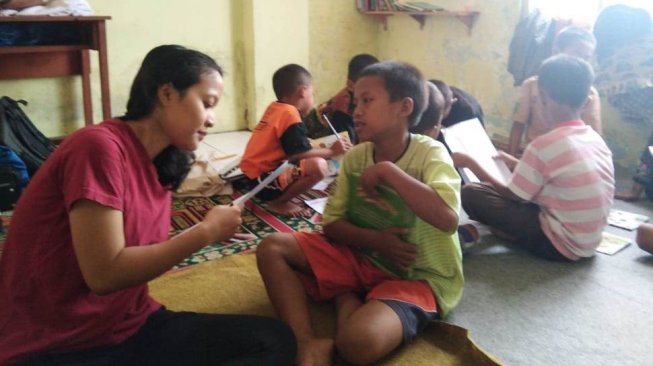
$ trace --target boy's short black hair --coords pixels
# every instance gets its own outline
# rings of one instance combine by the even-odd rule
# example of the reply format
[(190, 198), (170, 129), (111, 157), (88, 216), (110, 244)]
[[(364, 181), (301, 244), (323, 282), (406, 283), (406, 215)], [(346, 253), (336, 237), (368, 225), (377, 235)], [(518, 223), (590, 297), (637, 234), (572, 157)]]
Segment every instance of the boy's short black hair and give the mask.
[(589, 63), (579, 58), (567, 55), (561, 54), (549, 58), (544, 61), (540, 67), (538, 73), (538, 87), (545, 92), (553, 100), (558, 103), (578, 109), (582, 108), (586, 102), (591, 87), (594, 80), (594, 73), (592, 68)]
[(427, 82), (428, 94), (428, 99), (427, 106), (417, 124), (409, 130), (411, 133), (424, 134), (441, 123), (441, 118), (444, 111), (445, 103), (444, 97), (438, 87), (432, 82)]
[(354, 81), (358, 78), (358, 74), (366, 67), (372, 64), (378, 63), (379, 61), (375, 56), (368, 54), (358, 54), (352, 58), (349, 62), (348, 67), (348, 77), (347, 75), (348, 80)]
[(554, 43), (554, 47), (560, 50), (564, 50), (575, 43), (584, 41), (593, 44), (591, 45), (596, 45), (596, 39), (592, 33), (587, 29), (575, 26), (567, 26), (560, 31), (555, 38)]
[(414, 127), (418, 122), (427, 104), (427, 91), (426, 82), (420, 70), (408, 63), (397, 61), (384, 61), (369, 66), (362, 70), (358, 77), (377, 76), (384, 80), (385, 88), (390, 96), (390, 100), (394, 102), (407, 97), (413, 99), (413, 110), (408, 119), (409, 124), (409, 128)]
[(287, 64), (276, 71), (273, 75), (272, 81), (273, 85), (273, 89), (278, 100), (292, 96), (299, 86), (310, 84), (312, 78), (310, 72), (302, 66), (295, 64)]

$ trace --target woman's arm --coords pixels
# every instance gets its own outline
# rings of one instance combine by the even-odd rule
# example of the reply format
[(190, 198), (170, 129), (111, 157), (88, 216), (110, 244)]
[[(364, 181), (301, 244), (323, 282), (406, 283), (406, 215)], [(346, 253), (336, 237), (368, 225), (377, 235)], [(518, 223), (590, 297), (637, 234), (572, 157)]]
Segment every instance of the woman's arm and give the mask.
[(194, 252), (213, 242), (230, 238), (240, 225), (240, 209), (236, 206), (215, 206), (202, 222), (186, 231), (166, 241), (150, 245), (136, 246), (126, 246), (124, 232), (122, 212), (89, 200), (80, 200), (73, 205), (69, 215), (73, 245), (83, 277), (91, 290), (98, 294), (107, 294), (152, 280)]

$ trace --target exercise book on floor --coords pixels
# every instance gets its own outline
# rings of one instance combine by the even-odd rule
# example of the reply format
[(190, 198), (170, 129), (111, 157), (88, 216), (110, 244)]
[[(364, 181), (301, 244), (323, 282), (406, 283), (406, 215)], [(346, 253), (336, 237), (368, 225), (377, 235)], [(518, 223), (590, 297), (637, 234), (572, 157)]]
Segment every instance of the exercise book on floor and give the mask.
[(641, 224), (649, 221), (649, 217), (645, 215), (638, 214), (621, 210), (611, 209), (608, 218), (608, 224), (616, 227), (631, 231), (637, 229)]
[[(449, 127), (441, 129), (445, 141), (451, 152), (461, 152), (468, 155), (478, 162), (480, 166), (484, 167), (490, 175), (504, 183), (508, 182), (512, 174), (506, 165), (502, 160), (496, 159), (497, 151), (479, 120), (475, 118), (457, 123)], [(475, 182), (479, 182), (478, 178), (469, 168), (459, 168), (458, 170), (462, 178), (465, 183)]]
[(605, 254), (612, 255), (618, 252), (623, 249), (631, 243), (631, 240), (627, 238), (606, 232), (602, 232), (602, 240), (598, 247), (597, 247), (596, 251)]

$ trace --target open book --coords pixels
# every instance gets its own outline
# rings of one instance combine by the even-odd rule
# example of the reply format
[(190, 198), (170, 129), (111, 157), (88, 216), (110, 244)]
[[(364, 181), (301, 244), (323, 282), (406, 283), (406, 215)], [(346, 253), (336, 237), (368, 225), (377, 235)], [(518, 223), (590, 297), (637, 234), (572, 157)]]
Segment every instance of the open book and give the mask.
[[(387, 187), (381, 186), (377, 186), (379, 197), (372, 199), (361, 188), (359, 183), (360, 179), (360, 174), (356, 173), (352, 173), (348, 175), (349, 193), (347, 204), (347, 216), (349, 221), (358, 227), (381, 230), (391, 228), (411, 228), (415, 225), (416, 215), (405, 204), (400, 196), (393, 190)], [(366, 248), (360, 250), (375, 262), (399, 276), (404, 277), (410, 274), (396, 268), (393, 264), (378, 253)]]
[(631, 243), (631, 240), (627, 238), (607, 232), (602, 232), (602, 240), (600, 244), (596, 250), (601, 253), (612, 255), (623, 249)]
[[(490, 175), (504, 183), (508, 183), (512, 174), (503, 161), (496, 159), (497, 151), (488, 136), (485, 130), (478, 119), (474, 118), (469, 120), (457, 123), (449, 127), (441, 129), (445, 141), (451, 152), (462, 152), (468, 154), (483, 167), (487, 170)], [(473, 172), (467, 168), (458, 168), (459, 172), (465, 183), (474, 182), (479, 182), (479, 180)]]
[(612, 208), (610, 211), (608, 218), (608, 223), (609, 225), (617, 227), (631, 231), (636, 229), (643, 223), (648, 222), (649, 219), (648, 216)]

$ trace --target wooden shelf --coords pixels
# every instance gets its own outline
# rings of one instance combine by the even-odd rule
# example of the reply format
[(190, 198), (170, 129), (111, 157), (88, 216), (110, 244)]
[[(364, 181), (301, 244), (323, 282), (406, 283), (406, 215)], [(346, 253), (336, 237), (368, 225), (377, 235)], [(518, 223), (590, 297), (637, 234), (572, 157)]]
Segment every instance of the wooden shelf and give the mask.
[(480, 13), (479, 11), (439, 11), (417, 12), (393, 11), (362, 11), (361, 14), (371, 16), (375, 18), (383, 24), (385, 30), (387, 30), (387, 18), (394, 15), (408, 15), (417, 21), (420, 25), (420, 29), (423, 29), (425, 22), (425, 18), (434, 16), (445, 17), (454, 17), (463, 23), (467, 27), (469, 36)]

